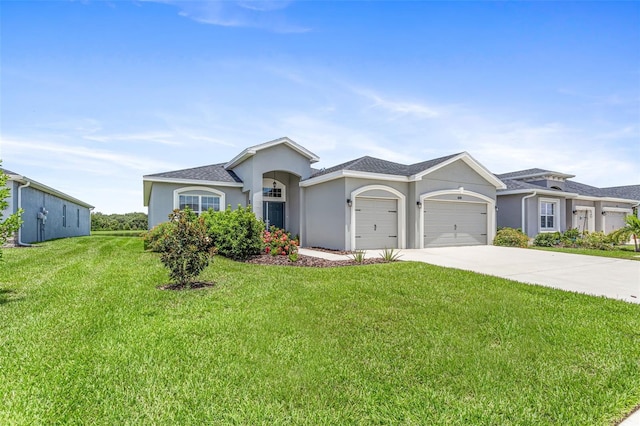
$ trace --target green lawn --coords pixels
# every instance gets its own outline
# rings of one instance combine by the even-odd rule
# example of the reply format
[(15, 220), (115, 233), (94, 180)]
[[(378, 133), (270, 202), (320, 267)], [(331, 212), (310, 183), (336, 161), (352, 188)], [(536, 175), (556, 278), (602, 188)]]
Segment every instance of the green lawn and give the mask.
[(542, 247), (532, 247), (533, 249), (577, 254), (624, 259), (631, 260), (640, 261), (640, 253), (634, 251), (636, 247), (627, 245), (629, 246), (619, 246), (612, 250), (581, 249), (577, 248)]
[(47, 242), (35, 248), (4, 250), (5, 261), (0, 265), (0, 424), (308, 424), (613, 425), (640, 402), (640, 305), (553, 290), (471, 273), (409, 262), (328, 269), (313, 269), (249, 265), (216, 258), (203, 277), (218, 282), (215, 288), (179, 292), (159, 291), (155, 287), (168, 281), (156, 254), (143, 252), (140, 238), (98, 236)]

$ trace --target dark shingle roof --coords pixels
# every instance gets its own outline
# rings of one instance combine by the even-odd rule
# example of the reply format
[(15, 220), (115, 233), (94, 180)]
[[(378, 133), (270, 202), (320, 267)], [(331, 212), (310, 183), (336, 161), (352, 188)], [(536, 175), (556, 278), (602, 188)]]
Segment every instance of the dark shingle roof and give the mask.
[(607, 197), (608, 195), (603, 191), (599, 188), (577, 182), (569, 180), (565, 181), (565, 188), (567, 192), (578, 193), (576, 194), (582, 195), (600, 197)]
[(519, 177), (535, 175), (539, 174), (554, 173), (553, 171), (537, 168), (529, 169), (511, 172), (495, 175), (501, 179), (515, 179)]
[(603, 191), (608, 194), (608, 196), (612, 197), (628, 199), (636, 200), (640, 201), (640, 185), (628, 185), (626, 186), (622, 186), (602, 188), (602, 192)]
[(460, 153), (451, 155), (410, 165), (406, 165), (376, 158), (368, 156), (361, 157), (326, 169), (321, 170), (311, 176), (312, 178), (338, 171), (345, 170), (401, 176), (410, 176), (424, 171), (460, 154)]
[(242, 181), (233, 171), (224, 169), (225, 162), (224, 163), (216, 164), (179, 170), (160, 173), (147, 175), (144, 177), (157, 177), (168, 178), (185, 179), (209, 181), (222, 182), (234, 182), (241, 183)]
[(506, 179), (502, 178), (503, 184), (504, 182), (507, 188), (503, 190), (498, 190), (498, 192), (517, 190), (532, 190), (530, 191), (539, 190), (545, 190), (561, 192), (554, 189), (542, 187), (542, 186), (525, 182), (519, 180), (511, 179)]

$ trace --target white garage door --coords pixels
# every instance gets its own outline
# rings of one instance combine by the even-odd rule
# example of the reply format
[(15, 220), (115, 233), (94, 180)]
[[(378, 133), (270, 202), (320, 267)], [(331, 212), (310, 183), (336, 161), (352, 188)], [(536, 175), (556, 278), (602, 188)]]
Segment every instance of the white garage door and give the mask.
[(487, 245), (487, 204), (483, 203), (426, 201), (423, 205), (424, 211), (424, 247)]
[(369, 198), (358, 197), (356, 201), (356, 232), (355, 239), (356, 249), (373, 249), (394, 248), (398, 248), (398, 217), (397, 200)]
[(605, 218), (605, 234), (608, 234), (616, 230), (625, 226), (625, 219), (627, 214), (624, 212), (619, 212), (607, 211)]

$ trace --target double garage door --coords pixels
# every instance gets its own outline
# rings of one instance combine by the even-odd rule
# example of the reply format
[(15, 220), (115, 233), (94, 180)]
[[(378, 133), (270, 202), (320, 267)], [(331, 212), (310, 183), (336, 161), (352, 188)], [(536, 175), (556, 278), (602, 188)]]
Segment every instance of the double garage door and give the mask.
[(427, 201), (423, 203), (424, 213), (424, 247), (464, 246), (473, 245), (487, 245), (487, 203), (434, 201)]
[[(423, 203), (424, 215), (424, 247), (487, 245), (487, 203), (436, 201), (427, 201)], [(356, 249), (371, 249), (398, 248), (398, 199), (389, 199), (358, 197), (356, 204), (356, 232), (355, 241)]]

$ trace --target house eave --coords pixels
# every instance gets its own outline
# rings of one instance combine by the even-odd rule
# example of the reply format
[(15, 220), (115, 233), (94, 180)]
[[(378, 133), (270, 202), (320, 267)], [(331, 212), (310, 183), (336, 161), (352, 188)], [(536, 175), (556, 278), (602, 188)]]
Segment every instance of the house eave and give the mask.
[(9, 180), (17, 182), (21, 184), (25, 184), (30, 181), (30, 187), (41, 191), (81, 206), (90, 209), (94, 209), (94, 206), (76, 198), (32, 179), (22, 175), (11, 174), (7, 176), (9, 176)]
[(349, 178), (368, 179), (372, 179), (385, 181), (404, 182), (409, 182), (409, 178), (405, 176), (384, 174), (378, 173), (367, 172), (347, 170), (341, 170), (327, 174), (319, 176), (300, 182), (300, 187), (307, 187), (315, 185), (337, 179), (351, 177)]
[(628, 199), (611, 197), (606, 197), (588, 196), (578, 195), (577, 198), (578, 200), (589, 201), (600, 201), (611, 202), (622, 203), (635, 204), (639, 202), (639, 200)]
[(547, 190), (543, 189), (524, 189), (510, 190), (498, 191), (497, 196), (511, 195), (530, 194), (536, 193), (537, 195), (553, 196), (561, 198), (575, 198), (579, 197), (579, 194), (575, 193), (560, 192), (558, 191)]

